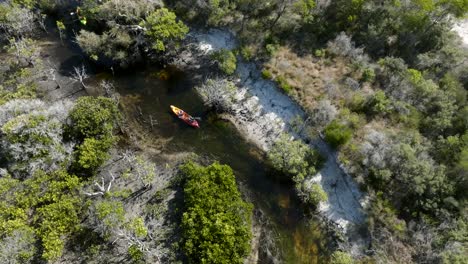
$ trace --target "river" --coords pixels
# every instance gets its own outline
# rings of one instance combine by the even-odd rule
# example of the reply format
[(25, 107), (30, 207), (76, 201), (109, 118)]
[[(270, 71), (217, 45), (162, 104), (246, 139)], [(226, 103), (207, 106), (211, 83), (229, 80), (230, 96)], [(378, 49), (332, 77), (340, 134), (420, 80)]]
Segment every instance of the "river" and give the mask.
[[(112, 82), (124, 101), (128, 98), (133, 98), (132, 102), (125, 107), (134, 107), (145, 119), (150, 117), (155, 121), (152, 129), (148, 126), (148, 136), (165, 140), (164, 153), (191, 152), (201, 156), (216, 160), (233, 168), (239, 186), (246, 199), (254, 205), (255, 209), (261, 211), (267, 220), (263, 227), (268, 229), (269, 240), (273, 241), (275, 247), (280, 249), (281, 263), (325, 263), (328, 255), (327, 244), (330, 240), (326, 235), (318, 220), (312, 220), (307, 216), (304, 208), (294, 193), (292, 182), (280, 181), (273, 171), (268, 168), (263, 159), (263, 153), (255, 147), (245, 141), (231, 124), (216, 117), (213, 113), (209, 113), (196, 93), (190, 76), (176, 69), (153, 66), (117, 72), (113, 74), (109, 71), (97, 70), (84, 60), (82, 55), (76, 47), (66, 45), (62, 47), (55, 37), (49, 40), (47, 55), (52, 62), (59, 66), (62, 75), (66, 75), (74, 66), (87, 65), (90, 73), (87, 81), (90, 87), (97, 85), (104, 78)], [(176, 118), (170, 111), (170, 104), (178, 106), (194, 116), (200, 117), (200, 129), (191, 128)], [(258, 263), (270, 263), (271, 259), (260, 253)], [(161, 78), (161, 69), (167, 78)], [(63, 76), (61, 82), (65, 82)]]

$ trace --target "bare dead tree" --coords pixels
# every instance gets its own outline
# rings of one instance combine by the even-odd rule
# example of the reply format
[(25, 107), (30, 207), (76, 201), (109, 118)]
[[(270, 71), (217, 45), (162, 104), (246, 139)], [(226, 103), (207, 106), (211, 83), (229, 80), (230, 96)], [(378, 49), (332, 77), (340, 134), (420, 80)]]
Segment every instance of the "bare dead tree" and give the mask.
[(99, 191), (91, 193), (87, 192), (84, 193), (88, 196), (103, 196), (110, 191), (112, 184), (115, 180), (115, 175), (114, 177), (113, 173), (110, 173), (111, 177), (111, 179), (108, 183), (106, 188), (106, 185), (104, 177), (101, 177), (101, 184), (94, 182), (94, 184), (97, 188), (98, 190)]
[(74, 71), (72, 74), (72, 79), (74, 79), (76, 81), (81, 82), (79, 83), (83, 86), (81, 87), (85, 89), (89, 88), (85, 85), (84, 80), (88, 78), (89, 77), (83, 64), (82, 65), (81, 67), (74, 67)]
[(105, 96), (106, 96), (114, 100), (116, 104), (119, 104), (120, 100), (120, 94), (116, 92), (115, 86), (114, 86), (112, 82), (105, 80), (104, 80), (98, 85), (104, 90)]

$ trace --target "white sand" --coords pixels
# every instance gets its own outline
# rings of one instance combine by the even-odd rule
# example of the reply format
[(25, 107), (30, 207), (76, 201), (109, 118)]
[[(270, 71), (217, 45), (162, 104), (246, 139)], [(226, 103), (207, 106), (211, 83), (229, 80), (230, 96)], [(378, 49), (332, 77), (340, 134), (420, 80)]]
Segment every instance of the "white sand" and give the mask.
[(460, 37), (462, 40), (462, 45), (467, 48), (468, 48), (468, 19), (464, 19), (456, 23), (453, 29)]

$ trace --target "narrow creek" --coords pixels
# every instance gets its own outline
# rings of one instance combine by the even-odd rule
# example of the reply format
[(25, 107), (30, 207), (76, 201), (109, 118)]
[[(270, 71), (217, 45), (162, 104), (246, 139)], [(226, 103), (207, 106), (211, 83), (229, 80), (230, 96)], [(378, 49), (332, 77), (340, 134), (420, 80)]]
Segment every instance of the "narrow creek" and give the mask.
[[(234, 127), (230, 123), (218, 119), (213, 115), (208, 113), (201, 100), (195, 92), (190, 76), (179, 71), (168, 68), (168, 78), (162, 78), (157, 74), (163, 69), (155, 67), (149, 67), (144, 69), (120, 72), (113, 75), (108, 72), (94, 71), (87, 82), (94, 84), (105, 78), (111, 81), (124, 100), (129, 97), (134, 98), (133, 105), (145, 118), (150, 116), (156, 121), (152, 129), (148, 129), (149, 135), (156, 138), (162, 138), (168, 141), (163, 151), (167, 154), (181, 152), (192, 152), (231, 166), (235, 172), (238, 184), (241, 190), (253, 204), (255, 208), (261, 210), (267, 218), (269, 233), (277, 248), (280, 249), (281, 263), (322, 263), (326, 261), (328, 239), (317, 221), (305, 216), (304, 210), (294, 193), (292, 183), (280, 181), (266, 165), (262, 159), (263, 154), (257, 149), (243, 139)], [(80, 53), (72, 47), (51, 44), (47, 52), (54, 63), (60, 65), (61, 71), (70, 70), (75, 66), (86, 63)], [(171, 113), (169, 108), (170, 104), (178, 106), (194, 116), (201, 117), (200, 129), (194, 129), (179, 120)], [(264, 256), (260, 255), (258, 263), (270, 263)]]

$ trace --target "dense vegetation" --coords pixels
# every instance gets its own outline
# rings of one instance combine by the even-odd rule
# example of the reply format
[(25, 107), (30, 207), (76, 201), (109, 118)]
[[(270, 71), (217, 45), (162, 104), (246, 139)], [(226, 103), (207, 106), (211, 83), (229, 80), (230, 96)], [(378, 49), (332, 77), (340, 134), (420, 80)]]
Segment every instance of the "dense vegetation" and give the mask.
[[(264, 65), (262, 76), (272, 80), (307, 111), (308, 115), (303, 121), (307, 128), (302, 130), (309, 137), (316, 137), (316, 131), (322, 132), (326, 141), (339, 150), (339, 158), (347, 169), (370, 195), (372, 202), (369, 210), (374, 258), (384, 263), (437, 262), (453, 263), (467, 255), (466, 248), (467, 195), (466, 155), (467, 151), (466, 90), (468, 84), (466, 58), (466, 49), (461, 49), (451, 28), (455, 17), (466, 16), (468, 9), (467, 1), (343, 1), (235, 1), (183, 1), (169, 1), (179, 15), (188, 21), (203, 25), (228, 27), (237, 33), (241, 43), (240, 54), (248, 59), (255, 58)], [(281, 161), (274, 161), (280, 170), (284, 167)], [(296, 148), (290, 152), (293, 157), (300, 148)], [(277, 155), (274, 148), (270, 155)]]
[(245, 256), (250, 252), (252, 205), (243, 201), (237, 188), (234, 175), (230, 166), (215, 163), (207, 167), (203, 167), (194, 163), (188, 163), (182, 166), (181, 170), (186, 178), (184, 186), (184, 204), (185, 208), (182, 219), (183, 236), (184, 240), (183, 244), (184, 252), (189, 258), (189, 263), (243, 263)]
[[(188, 32), (187, 23), (203, 27), (224, 26), (238, 35), (240, 45), (237, 51), (222, 50), (213, 55), (214, 64), (225, 74), (234, 76), (240, 60), (254, 60), (263, 66), (262, 77), (274, 81), (307, 112), (298, 132), (312, 140), (319, 134), (338, 151), (340, 161), (369, 195), (368, 220), (372, 243), (369, 259), (381, 263), (464, 263), (467, 254), (468, 184), (467, 88), (468, 84), (467, 50), (461, 48), (451, 28), (455, 18), (467, 17), (468, 5), (466, 0), (430, 0), (408, 1), (340, 0), (333, 1), (295, 0), (233, 0), (211, 1), (174, 0), (160, 1), (85, 0), (81, 1), (31, 0), (10, 0), (0, 3), (0, 41), (3, 53), (0, 80), (0, 262), (27, 263), (41, 258), (52, 261), (60, 258), (67, 239), (84, 227), (107, 243), (120, 238), (127, 242), (126, 254), (138, 262), (148, 257), (146, 217), (125, 214), (129, 205), (122, 200), (130, 192), (150, 187), (155, 174), (153, 164), (140, 156), (124, 159), (133, 170), (118, 173), (123, 186), (126, 176), (137, 179), (138, 185), (132, 190), (110, 191), (113, 175), (102, 176), (102, 184), (94, 184), (100, 167), (110, 156), (109, 152), (115, 142), (114, 129), (119, 117), (116, 103), (113, 99), (84, 97), (75, 102), (64, 100), (48, 103), (38, 99), (39, 80), (56, 81), (54, 70), (41, 59), (37, 36), (40, 29), (47, 30), (44, 18), (51, 17), (61, 38), (75, 41), (92, 62), (107, 67), (126, 67), (147, 58), (161, 60), (176, 56), (180, 42)], [(199, 183), (197, 177), (188, 177), (186, 189), (187, 209), (194, 217), (206, 217), (217, 231), (206, 237), (199, 237), (200, 222), (190, 223), (189, 212), (183, 220), (186, 253), (193, 262), (207, 261), (218, 256), (219, 261), (241, 262), (248, 248), (250, 210), (239, 197), (231, 170), (218, 164), (205, 168), (190, 163), (184, 167), (207, 182)], [(326, 199), (319, 185), (306, 181), (319, 167), (319, 158), (308, 146), (285, 136), (273, 146), (268, 156), (275, 168), (293, 180), (301, 198), (315, 205)], [(210, 101), (210, 106), (223, 110), (229, 109), (235, 87), (234, 83), (219, 79), (206, 81), (204, 96), (218, 97)], [(210, 195), (217, 210), (232, 207), (242, 213), (223, 216), (229, 228), (219, 229), (211, 214), (206, 215), (207, 204), (197, 204), (189, 199), (201, 194)], [(337, 264), (351, 261), (345, 253), (337, 252), (331, 257)], [(223, 186), (237, 198), (216, 196)], [(232, 229), (240, 234), (223, 240)], [(99, 187), (99, 191), (91, 193), (89, 185)], [(204, 184), (210, 184), (206, 190), (196, 189)], [(212, 184), (221, 179), (225, 186)], [(226, 96), (219, 97), (221, 85)]]

